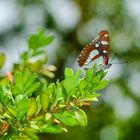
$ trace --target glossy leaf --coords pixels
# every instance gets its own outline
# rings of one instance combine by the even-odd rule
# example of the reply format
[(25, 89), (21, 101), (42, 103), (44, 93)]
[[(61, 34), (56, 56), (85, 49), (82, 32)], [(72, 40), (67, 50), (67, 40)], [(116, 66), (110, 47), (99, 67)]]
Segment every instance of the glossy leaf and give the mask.
[(74, 126), (78, 124), (78, 123), (74, 114), (74, 113), (66, 111), (65, 110), (61, 116), (60, 116), (59, 120), (64, 124), (70, 126)]
[(61, 84), (57, 83), (56, 88), (56, 96), (55, 101), (58, 101), (56, 102), (63, 100), (64, 99), (63, 90)]
[(49, 105), (49, 97), (47, 93), (46, 92), (42, 92), (41, 94), (40, 92), (40, 98), (43, 110), (45, 111), (47, 109)]
[(29, 99), (28, 109), (27, 114), (27, 116), (28, 118), (33, 116), (36, 112), (38, 107), (36, 99), (32, 97), (32, 98)]
[(101, 95), (97, 93), (93, 93), (88, 95), (87, 96), (84, 100), (85, 101), (98, 101), (98, 98), (96, 98), (100, 96)]
[(17, 111), (12, 105), (8, 104), (7, 106), (6, 104), (6, 107), (11, 114), (14, 115), (15, 118), (17, 115)]
[(94, 88), (94, 92), (96, 90), (100, 90), (106, 87), (107, 86), (109, 81), (107, 80), (102, 80), (104, 81), (100, 81), (100, 83), (95, 87)]
[(39, 87), (40, 86), (40, 82), (36, 82), (33, 84), (32, 85), (26, 92), (26, 95), (28, 95), (28, 97), (32, 96), (32, 93), (36, 91)]
[(82, 109), (79, 109), (73, 113), (75, 113), (76, 120), (77, 118), (78, 124), (82, 127), (88, 126), (87, 125), (87, 117), (85, 113)]
[(57, 134), (58, 133), (62, 133), (63, 131), (63, 130), (60, 126), (53, 124), (51, 125), (44, 125), (43, 129), (42, 130), (43, 132), (48, 133), (53, 133)]

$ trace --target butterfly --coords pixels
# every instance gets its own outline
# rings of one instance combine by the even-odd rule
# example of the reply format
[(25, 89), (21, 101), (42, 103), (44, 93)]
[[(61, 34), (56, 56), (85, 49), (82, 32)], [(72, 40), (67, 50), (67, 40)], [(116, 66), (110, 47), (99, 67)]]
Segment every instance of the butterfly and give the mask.
[[(98, 34), (98, 36), (89, 44), (85, 46), (81, 52), (81, 54), (79, 56), (77, 61), (80, 67), (81, 67), (90, 63), (97, 60), (97, 63), (101, 63), (99, 64), (108, 68), (112, 65), (110, 64), (108, 64), (110, 52), (110, 49), (109, 44), (110, 46), (109, 32), (106, 30), (101, 30)], [(99, 61), (101, 62), (98, 62)]]

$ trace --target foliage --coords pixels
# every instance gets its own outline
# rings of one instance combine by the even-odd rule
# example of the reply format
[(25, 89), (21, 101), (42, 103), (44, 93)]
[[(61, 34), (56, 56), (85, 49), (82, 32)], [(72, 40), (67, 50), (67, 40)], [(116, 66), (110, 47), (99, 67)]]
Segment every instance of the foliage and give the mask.
[[(83, 127), (87, 126), (87, 117), (82, 107), (85, 105), (89, 105), (90, 101), (98, 101), (99, 93), (96, 92), (102, 89), (107, 86), (108, 81), (103, 79), (106, 74), (104, 71), (97, 71), (95, 65), (92, 69), (87, 69), (85, 77), (81, 77), (81, 70), (77, 70), (75, 73), (71, 68), (65, 68), (64, 75), (64, 80), (53, 83), (47, 83), (46, 74), (44, 78), (44, 73), (51, 72), (47, 69), (45, 69), (45, 65), (47, 61), (47, 56), (44, 47), (50, 44), (53, 40), (54, 36), (46, 36), (44, 31), (42, 29), (39, 33), (31, 36), (28, 41), (28, 50), (21, 54), (21, 63), (14, 65), (14, 69), (12, 73), (8, 73), (8, 75), (0, 80), (0, 135), (2, 140), (16, 139), (23, 140), (37, 140), (38, 138), (37, 133), (60, 133), (68, 131), (66, 127), (80, 125), (83, 129)], [(31, 61), (33, 57), (44, 55), (43, 59), (36, 59), (35, 61)]]

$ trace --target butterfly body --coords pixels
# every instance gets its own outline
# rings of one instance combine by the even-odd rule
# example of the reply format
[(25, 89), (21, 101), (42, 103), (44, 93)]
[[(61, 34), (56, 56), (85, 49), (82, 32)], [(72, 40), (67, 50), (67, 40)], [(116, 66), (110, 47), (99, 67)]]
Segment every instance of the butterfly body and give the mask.
[(81, 53), (78, 58), (78, 61), (77, 61), (80, 67), (81, 67), (90, 63), (91, 62), (100, 58), (102, 58), (102, 60), (101, 64), (106, 65), (108, 64), (109, 56), (110, 52), (109, 47), (109, 34), (107, 30), (103, 30), (99, 32), (97, 37), (89, 44), (84, 47)]

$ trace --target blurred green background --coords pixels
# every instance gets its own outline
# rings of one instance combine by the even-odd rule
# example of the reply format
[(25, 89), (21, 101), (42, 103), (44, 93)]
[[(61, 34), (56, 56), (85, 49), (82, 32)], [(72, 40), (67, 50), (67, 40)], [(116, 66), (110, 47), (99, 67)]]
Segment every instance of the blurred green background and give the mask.
[(54, 34), (55, 38), (56, 38), (52, 45), (46, 48), (48, 53), (48, 64), (52, 64), (57, 67), (56, 76), (52, 81), (63, 78), (63, 72), (65, 67), (70, 67), (77, 70), (79, 68), (76, 61), (78, 56), (84, 45), (90, 42), (97, 34), (101, 29), (107, 29), (110, 33), (110, 37), (111, 43), (110, 47), (111, 53), (111, 58), (116, 52), (119, 54), (113, 61), (115, 62), (128, 61), (128, 64), (115, 64), (110, 68), (106, 78), (110, 80), (109, 86), (103, 91), (98, 103), (92, 103), (90, 107), (85, 109), (88, 116), (88, 126), (84, 129), (78, 128), (80, 127), (69, 128), (69, 132), (64, 134), (54, 135), (50, 134), (40, 135), (40, 140), (62, 140), (66, 139), (69, 140), (73, 139), (80, 140), (140, 140), (140, 114), (139, 110), (140, 106), (140, 32), (140, 0), (0, 0), (0, 52), (5, 52), (7, 56), (7, 60), (3, 69), (0, 73), (5, 74), (8, 70), (12, 69), (12, 64), (20, 61), (19, 58), (19, 54), (24, 50), (26, 50), (27, 45), (26, 41), (30, 35), (37, 32), (41, 28), (45, 28), (48, 34)]

